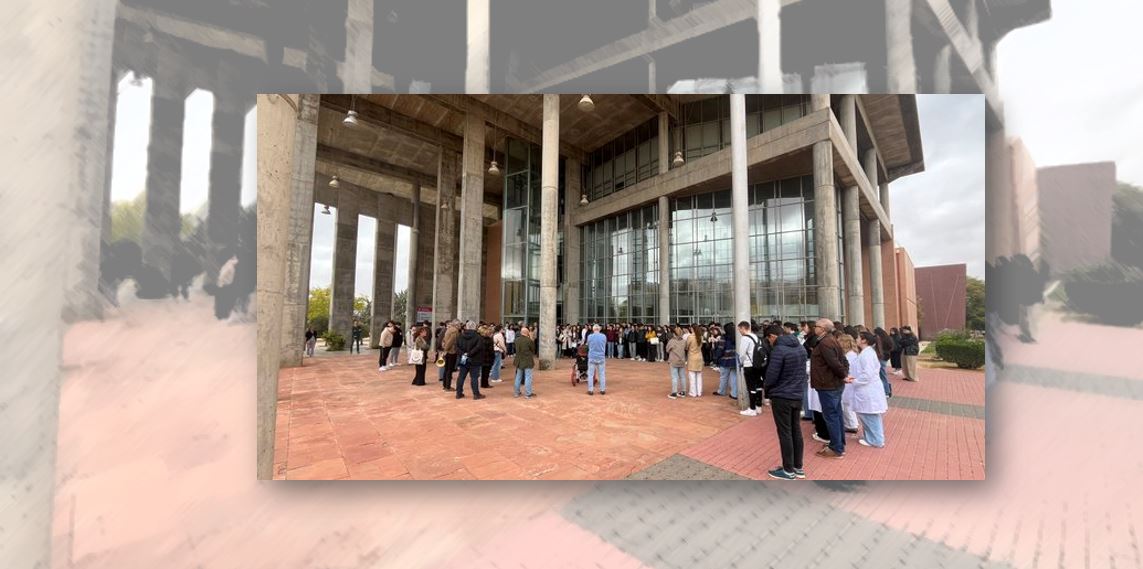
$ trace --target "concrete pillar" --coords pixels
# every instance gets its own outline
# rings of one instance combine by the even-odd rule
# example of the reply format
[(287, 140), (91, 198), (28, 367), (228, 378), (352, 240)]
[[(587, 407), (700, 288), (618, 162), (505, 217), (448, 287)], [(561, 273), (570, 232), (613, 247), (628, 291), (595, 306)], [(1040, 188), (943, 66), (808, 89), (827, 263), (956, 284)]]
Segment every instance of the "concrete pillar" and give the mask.
[[(308, 112), (305, 105), (300, 103), (301, 95), (257, 95), (257, 124), (259, 141), (258, 166), (258, 201), (261, 213), (257, 217), (259, 249), (257, 270), (257, 475), (260, 480), (272, 480), (278, 388), (278, 374), (282, 362), (283, 316), (288, 316), (284, 302), (291, 285), (288, 281), (288, 259), (291, 248), (291, 216), (295, 199), (291, 192), (295, 185), (298, 164), (294, 161), (305, 154), (299, 154), (295, 136), (304, 130), (299, 123), (299, 109), (303, 116)], [(316, 105), (311, 111), (316, 129)]]
[(664, 174), (668, 172), (670, 167), (670, 162), (672, 158), (669, 145), (670, 139), (669, 132), (669, 116), (667, 112), (660, 112), (658, 119), (658, 152), (659, 174)]
[(418, 268), (418, 249), (420, 226), (420, 214), (421, 206), (420, 202), (421, 188), (419, 183), (414, 182), (412, 186), (412, 217), (410, 222), (407, 287), (406, 314), (396, 316), (405, 318), (405, 329), (409, 331), (416, 320), (416, 314), (418, 282), (417, 274)]
[(847, 312), (845, 322), (851, 324), (866, 324), (864, 312), (864, 299), (861, 256), (862, 248), (861, 218), (859, 206), (860, 192), (859, 186), (848, 186), (843, 189), (842, 202), (842, 208), (844, 239), (844, 252), (847, 298), (846, 308)]
[(481, 267), (483, 231), (483, 206), (485, 155), (485, 126), (483, 114), (470, 112), (465, 117), (464, 140), (462, 163), (462, 197), (461, 201), (457, 314), (461, 320), (479, 320), (481, 315)]
[(376, 232), (372, 310), (370, 332), (370, 348), (379, 348), (380, 335), (386, 321), (404, 316), (391, 313), (394, 294), (395, 254), (397, 231), (396, 225), (386, 213), (387, 200), (393, 200), (392, 196), (377, 194), (379, 216), (376, 221)]
[(890, 222), (892, 222), (890, 207), (890, 191), (888, 182), (883, 182), (879, 184), (879, 200), (883, 209), (888, 217), (890, 217)]
[[(299, 108), (292, 123), (292, 145), (288, 150), (287, 163), (292, 165), (289, 174), (288, 185), (282, 206), (288, 210), (286, 225), (284, 290), (282, 299), (281, 352), (281, 367), (294, 367), (302, 365), (304, 346), (304, 332), (307, 322), (314, 207), (314, 193), (319, 95), (306, 94), (299, 97)], [(272, 96), (265, 101), (261, 98), (257, 112), (260, 117)], [(259, 259), (262, 253), (261, 219), (264, 214), (259, 214)], [(265, 208), (260, 185), (258, 202)], [(280, 110), (271, 106), (266, 112)], [(272, 140), (259, 138), (273, 145)], [(261, 133), (261, 121), (259, 117), (258, 128)], [(265, 172), (260, 164), (259, 172)]]
[(933, 92), (939, 94), (947, 94), (951, 92), (951, 60), (952, 50), (951, 45), (944, 45), (938, 52), (933, 65)]
[(344, 93), (368, 93), (372, 91), (372, 76), (373, 66), (372, 59), (374, 44), (374, 0), (348, 0), (346, 23), (346, 35), (345, 56), (341, 75)]
[(359, 206), (357, 192), (342, 185), (337, 191), (337, 202), (330, 307), (330, 330), (349, 339), (353, 320), (353, 304), (355, 292), (356, 262)]
[(580, 321), (581, 283), (581, 229), (572, 222), (572, 213), (578, 205), (582, 191), (582, 168), (579, 159), (568, 157), (565, 161), (565, 214), (563, 222), (564, 232), (564, 322), (573, 323)]
[(810, 94), (810, 108), (811, 112), (830, 108), (830, 95), (826, 94)]
[(838, 262), (837, 200), (834, 182), (832, 143), (828, 141), (819, 141), (813, 145), (814, 207), (814, 243), (818, 298), (820, 316), (841, 321), (839, 290), (840, 280), (840, 272)]
[(648, 93), (657, 93), (657, 83), (656, 76), (657, 72), (656, 67), (656, 62), (652, 55), (645, 56), (648, 66)]
[(845, 95), (841, 97), (840, 106), (840, 122), (846, 139), (856, 155), (858, 146), (857, 131), (856, 95)]
[(757, 0), (757, 12), (756, 19), (759, 41), (759, 60), (758, 83), (761, 88), (761, 92), (770, 93), (784, 93), (784, 85), (781, 64), (781, 25), (780, 20), (781, 0)]
[(207, 279), (216, 278), (219, 268), (226, 260), (218, 258), (222, 251), (237, 246), (239, 232), (243, 142), (245, 121), (245, 99), (240, 95), (218, 92), (215, 98), (215, 107), (212, 119), (212, 137), (207, 224), (207, 237), (210, 245), (209, 250), (216, 254), (208, 256)]
[(669, 198), (661, 195), (658, 200), (658, 241), (659, 251), (658, 255), (659, 269), (659, 288), (658, 311), (660, 323), (665, 325), (671, 323), (670, 286), (670, 213)]
[[(750, 305), (750, 294), (751, 274), (749, 262), (749, 251), (748, 188), (745, 115), (745, 94), (730, 94), (732, 201), (733, 255), (733, 313), (735, 322), (747, 321), (751, 320)], [(742, 410), (750, 405), (744, 379), (739, 378), (739, 405)]]
[(881, 239), (880, 222), (872, 219), (867, 226), (868, 238), (867, 254), (869, 258), (870, 274), (870, 284), (872, 300), (872, 327), (885, 327), (885, 314), (884, 283), (882, 273)]
[(912, 21), (912, 0), (885, 0), (887, 62), (887, 91), (891, 93), (916, 93), (916, 69), (913, 46)]
[(470, 94), (490, 93), (490, 0), (467, 0), (467, 58), (465, 92)]
[(979, 41), (979, 14), (976, 0), (966, 0), (966, 14), (964, 26), (970, 37), (975, 41)]
[(556, 354), (555, 332), (556, 328), (556, 315), (557, 269), (556, 265), (557, 243), (556, 219), (558, 208), (559, 119), (560, 103), (558, 94), (543, 94), (543, 112), (540, 217), (540, 282), (539, 345), (540, 369), (549, 369), (553, 365)]
[(448, 321), (456, 317), (456, 312), (457, 248), (457, 227), (454, 206), (457, 183), (457, 155), (453, 152), (442, 149), (438, 170), (437, 188), (438, 202), (435, 225), (433, 263), (433, 291), (432, 298), (434, 331), (436, 322)]
[(180, 204), (181, 166), (185, 101), (186, 91), (177, 79), (160, 77), (154, 81), (147, 171), (146, 200), (142, 246), (143, 262), (156, 268), (169, 278), (172, 259), (176, 244), (179, 243), (181, 226)]
[(863, 167), (867, 178), (872, 188), (878, 188), (879, 184), (878, 165), (878, 158), (875, 148), (869, 148), (863, 155)]

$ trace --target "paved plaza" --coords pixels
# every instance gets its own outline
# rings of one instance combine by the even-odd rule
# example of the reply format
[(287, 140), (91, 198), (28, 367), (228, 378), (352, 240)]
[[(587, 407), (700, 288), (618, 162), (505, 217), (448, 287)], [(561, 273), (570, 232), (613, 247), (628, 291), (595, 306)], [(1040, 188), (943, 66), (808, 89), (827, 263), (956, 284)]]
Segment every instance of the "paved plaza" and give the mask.
[[(484, 400), (460, 399), (442, 391), (432, 367), (426, 371), (428, 386), (411, 386), (413, 367), (405, 365), (379, 374), (375, 353), (306, 359), (302, 367), (281, 370), (274, 477), (287, 480), (364, 479), (762, 479), (781, 459), (773, 423), (768, 411), (756, 417), (740, 416), (736, 400), (709, 395), (718, 385), (718, 372), (708, 368), (704, 373), (705, 397), (668, 400), (669, 378), (666, 363), (608, 360), (608, 394), (587, 396), (583, 385), (572, 387), (569, 380), (572, 360), (558, 360), (554, 369), (536, 373), (534, 400), (514, 399), (510, 381), (494, 385)], [(819, 445), (811, 440), (812, 424), (802, 422), (806, 443), (805, 467), (810, 480), (984, 479), (984, 373), (977, 371), (923, 368), (920, 383), (896, 380), (886, 423), (887, 448), (873, 449), (858, 445), (855, 437), (848, 438), (846, 458), (837, 461), (812, 455)], [(509, 362), (504, 377), (514, 370)]]

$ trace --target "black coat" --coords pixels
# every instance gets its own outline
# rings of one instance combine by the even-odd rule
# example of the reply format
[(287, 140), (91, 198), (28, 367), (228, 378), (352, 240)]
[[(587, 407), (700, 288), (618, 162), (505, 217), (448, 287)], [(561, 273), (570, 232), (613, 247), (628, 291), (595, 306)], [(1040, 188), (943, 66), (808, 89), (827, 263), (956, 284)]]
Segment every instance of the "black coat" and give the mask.
[(456, 343), (456, 349), (458, 357), (462, 354), (467, 354), (469, 361), (471, 365), (482, 365), (482, 361), (481, 357), (484, 349), (482, 339), (474, 330), (465, 330), (459, 334)]
[(776, 398), (801, 401), (806, 391), (807, 382), (806, 363), (807, 359), (805, 351), (793, 335), (783, 335), (778, 337), (770, 353), (763, 383), (764, 392), (768, 398)]
[(912, 334), (902, 334), (898, 345), (904, 355), (911, 356), (915, 356), (919, 354), (919, 342), (916, 335)]

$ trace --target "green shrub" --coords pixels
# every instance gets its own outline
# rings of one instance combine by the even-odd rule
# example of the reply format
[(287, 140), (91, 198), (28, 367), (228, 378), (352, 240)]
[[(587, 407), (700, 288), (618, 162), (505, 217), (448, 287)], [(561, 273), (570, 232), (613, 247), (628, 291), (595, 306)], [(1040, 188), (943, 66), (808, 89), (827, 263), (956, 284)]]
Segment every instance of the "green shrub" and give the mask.
[(935, 342), (938, 342), (952, 340), (967, 340), (971, 338), (970, 332), (966, 330), (961, 330), (945, 329), (938, 333)]
[(956, 364), (958, 368), (967, 369), (976, 369), (982, 367), (985, 362), (985, 342), (980, 340), (964, 339), (949, 339), (936, 345), (936, 349), (939, 357), (943, 360)]
[(1113, 262), (1081, 268), (1071, 271), (1064, 277), (1067, 305), (1073, 311), (1090, 315), (1103, 324), (1122, 326), (1134, 326), (1143, 322), (1143, 269)]
[(332, 331), (328, 331), (322, 336), (325, 341), (327, 351), (340, 351), (345, 349), (346, 343), (345, 337)]

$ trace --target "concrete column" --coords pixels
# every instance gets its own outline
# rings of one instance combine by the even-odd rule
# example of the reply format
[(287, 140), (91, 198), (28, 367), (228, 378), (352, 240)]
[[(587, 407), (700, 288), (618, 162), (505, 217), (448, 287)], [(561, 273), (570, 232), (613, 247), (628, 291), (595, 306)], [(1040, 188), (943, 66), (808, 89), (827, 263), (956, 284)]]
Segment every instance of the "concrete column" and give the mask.
[[(433, 291), (432, 298), (434, 331), (436, 322), (447, 321), (456, 317), (457, 248), (457, 227), (454, 206), (457, 183), (457, 156), (453, 151), (442, 150), (438, 170), (437, 188), (438, 202), (434, 238), (433, 271)], [(440, 206), (447, 204), (447, 209)]]
[(181, 221), (180, 210), (181, 165), (185, 101), (186, 91), (177, 80), (160, 77), (155, 80), (148, 152), (148, 168), (142, 248), (143, 262), (160, 270), (165, 277), (169, 278), (174, 250), (180, 239)]
[(818, 298), (820, 316), (841, 321), (839, 290), (840, 281), (837, 216), (837, 200), (834, 182), (832, 143), (828, 141), (820, 141), (813, 145), (814, 205), (814, 243)]
[(352, 325), (355, 287), (359, 204), (356, 192), (344, 186), (337, 191), (337, 204), (330, 306), (330, 330), (349, 339)]
[(483, 227), (483, 206), (485, 155), (485, 126), (483, 114), (470, 112), (466, 116), (462, 165), (462, 196), (461, 203), (457, 313), (461, 320), (479, 320), (481, 315), (481, 279)]
[(409, 330), (416, 319), (416, 314), (418, 282), (417, 274), (418, 268), (418, 249), (420, 226), (420, 204), (421, 188), (419, 183), (414, 182), (412, 186), (412, 217), (410, 227), (407, 286), (406, 312), (403, 316), (405, 320), (405, 329)]
[(952, 49), (950, 45), (944, 45), (938, 52), (933, 67), (933, 92), (939, 94), (947, 94), (951, 92), (951, 59)]
[(912, 10), (912, 0), (885, 0), (887, 60), (887, 91), (891, 93), (916, 93), (916, 69), (913, 46), (913, 35), (911, 30)]
[(859, 186), (851, 186), (843, 188), (842, 207), (844, 238), (844, 253), (847, 296), (847, 315), (845, 322), (851, 324), (866, 324), (864, 312), (864, 300), (861, 253), (862, 249), (861, 217), (859, 207), (860, 191)]
[(373, 66), (372, 59), (374, 44), (374, 0), (349, 0), (347, 8), (345, 56), (341, 75), (344, 93), (368, 93), (372, 91), (372, 74)]
[[(733, 254), (733, 313), (735, 322), (747, 321), (751, 320), (750, 305), (750, 295), (751, 273), (749, 263), (749, 254), (748, 187), (745, 114), (745, 94), (730, 94), (732, 202)], [(738, 401), (741, 409), (748, 407), (749, 402), (744, 379), (739, 378)]]
[(841, 98), (840, 105), (840, 122), (846, 139), (856, 155), (858, 146), (857, 131), (856, 95), (845, 95)]
[(219, 93), (216, 99), (214, 114), (212, 118), (212, 137), (207, 224), (207, 236), (213, 255), (208, 256), (207, 279), (216, 278), (219, 268), (225, 259), (218, 260), (220, 252), (237, 245), (239, 232), (243, 141), (244, 137), (245, 109), (244, 99), (238, 95)]
[(386, 321), (403, 316), (392, 314), (392, 308), (394, 292), (395, 254), (397, 231), (396, 225), (390, 217), (380, 212), (385, 212), (386, 201), (394, 198), (381, 194), (377, 194), (379, 216), (376, 221), (376, 232), (372, 310), (370, 332), (370, 348), (379, 348), (380, 334)]
[(756, 20), (758, 28), (759, 44), (759, 60), (758, 83), (761, 87), (761, 91), (767, 93), (784, 93), (784, 85), (781, 64), (781, 25), (780, 20), (781, 0), (757, 0), (757, 13)]
[(890, 222), (892, 222), (890, 207), (890, 191), (888, 182), (883, 182), (879, 184), (879, 200), (883, 209), (888, 217), (890, 217)]
[(810, 108), (811, 112), (830, 108), (830, 95), (826, 94), (810, 94)]
[(867, 248), (870, 270), (870, 282), (872, 301), (872, 327), (885, 327), (885, 314), (884, 283), (882, 273), (881, 238), (880, 222), (872, 219), (867, 226), (869, 243)]
[(967, 4), (966, 9), (966, 14), (964, 26), (970, 37), (975, 41), (979, 41), (979, 14), (976, 0), (966, 0)]
[(467, 58), (465, 92), (469, 94), (490, 93), (490, 0), (467, 0)]
[[(286, 224), (284, 293), (282, 298), (281, 353), (280, 366), (293, 367), (302, 365), (304, 345), (304, 332), (307, 320), (314, 207), (314, 194), (319, 96), (306, 94), (299, 97), (299, 108), (292, 123), (292, 145), (288, 149), (287, 164), (292, 164), (289, 174), (288, 185), (281, 207), (288, 209)], [(263, 249), (260, 220), (264, 214), (259, 214), (259, 258)], [(257, 112), (261, 116), (268, 102), (261, 102)], [(265, 208), (260, 184), (258, 202)], [(266, 112), (281, 110), (271, 106)], [(271, 139), (261, 138), (267, 144), (272, 144)], [(261, 117), (257, 127), (261, 133)], [(266, 171), (260, 164), (259, 172)], [(279, 101), (277, 105), (286, 104)]]
[(573, 323), (580, 321), (581, 283), (581, 229), (572, 222), (572, 213), (578, 205), (582, 191), (582, 168), (579, 159), (568, 157), (565, 161), (565, 214), (563, 222), (564, 232), (564, 288), (565, 292), (564, 305), (564, 322)]
[(651, 55), (645, 56), (648, 66), (648, 93), (657, 93), (657, 86), (656, 75), (657, 73), (655, 60)]
[(670, 286), (670, 219), (669, 198), (661, 195), (658, 200), (658, 241), (659, 251), (658, 255), (659, 267), (659, 302), (658, 310), (660, 323), (665, 325), (671, 323)]
[(875, 148), (869, 148), (863, 155), (863, 167), (867, 178), (872, 188), (877, 188), (879, 184), (878, 165), (878, 158)]
[(669, 130), (669, 116), (667, 112), (660, 112), (658, 119), (658, 129), (659, 127), (658, 142), (659, 174), (664, 174), (668, 172), (670, 167), (670, 162), (672, 158), (671, 151), (669, 145), (670, 141)]
[(556, 252), (557, 244), (556, 219), (558, 208), (559, 117), (560, 103), (558, 94), (544, 94), (543, 99), (543, 111), (540, 222), (540, 282), (539, 345), (540, 369), (549, 369), (553, 365), (556, 354), (555, 332), (556, 328), (556, 302), (557, 282)]

